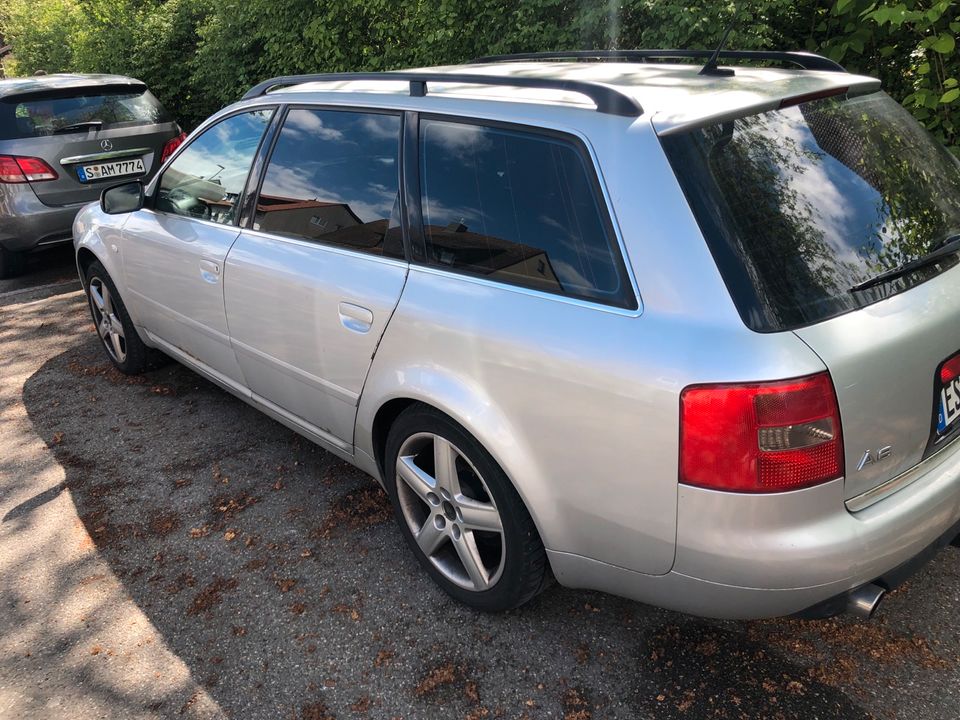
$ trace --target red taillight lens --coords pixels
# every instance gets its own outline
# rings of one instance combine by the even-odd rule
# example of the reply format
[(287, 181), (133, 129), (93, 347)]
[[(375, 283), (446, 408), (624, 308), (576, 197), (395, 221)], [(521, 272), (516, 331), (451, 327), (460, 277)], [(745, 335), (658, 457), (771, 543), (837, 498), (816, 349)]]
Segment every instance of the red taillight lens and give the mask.
[(27, 182), (14, 157), (8, 156), (0, 156), (0, 182), (9, 184), (16, 183), (23, 183)]
[(29, 182), (49, 181), (57, 179), (58, 175), (45, 161), (39, 158), (31, 157), (16, 157), (16, 162), (23, 174)]
[(9, 184), (55, 180), (59, 176), (46, 162), (39, 158), (32, 157), (0, 156), (0, 182)]
[(178, 136), (168, 141), (163, 148), (161, 156), (161, 163), (165, 162), (182, 143), (187, 137), (185, 133), (181, 132)]
[(686, 388), (681, 396), (680, 482), (718, 490), (759, 493), (785, 491), (814, 485), (841, 477), (843, 472), (843, 453), (839, 412), (833, 385), (827, 372), (799, 379), (770, 383), (708, 385)]
[(941, 366), (940, 375), (941, 383), (945, 384), (960, 376), (960, 355), (956, 355), (947, 361)]
[(782, 109), (817, 100), (839, 95), (845, 95), (849, 90), (848, 86), (814, 92), (783, 99), (779, 104), (779, 108)]

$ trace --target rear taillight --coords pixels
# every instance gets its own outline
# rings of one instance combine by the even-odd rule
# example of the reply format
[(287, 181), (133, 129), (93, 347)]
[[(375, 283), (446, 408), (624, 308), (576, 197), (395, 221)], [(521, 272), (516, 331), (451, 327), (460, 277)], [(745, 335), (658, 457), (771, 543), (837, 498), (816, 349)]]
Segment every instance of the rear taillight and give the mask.
[(956, 355), (948, 360), (941, 366), (940, 373), (941, 384), (947, 384), (960, 375), (960, 355)]
[(0, 156), (0, 182), (8, 184), (56, 180), (58, 175), (43, 159), (32, 157)]
[(756, 493), (785, 491), (814, 485), (841, 477), (843, 473), (843, 453), (840, 418), (836, 396), (829, 374), (823, 373), (793, 380), (767, 383), (705, 385), (689, 387), (681, 395), (680, 481), (686, 484), (719, 490)]
[(161, 163), (165, 162), (184, 141), (187, 137), (185, 133), (181, 132), (178, 136), (168, 141), (164, 146), (161, 156)]

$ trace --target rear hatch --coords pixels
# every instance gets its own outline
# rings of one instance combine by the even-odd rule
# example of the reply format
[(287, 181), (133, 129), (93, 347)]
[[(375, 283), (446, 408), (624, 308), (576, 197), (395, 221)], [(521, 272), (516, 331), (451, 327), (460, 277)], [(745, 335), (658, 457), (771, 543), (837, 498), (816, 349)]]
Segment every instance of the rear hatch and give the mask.
[(922, 129), (905, 110), (881, 91), (852, 98), (841, 94), (665, 136), (664, 146), (745, 325), (760, 333), (793, 331), (818, 354), (829, 370), (838, 396), (845, 453), (845, 495), (853, 498), (901, 474), (960, 436), (960, 357), (960, 313), (960, 162)]
[(104, 187), (127, 178), (150, 177), (159, 167), (164, 145), (181, 131), (156, 98), (140, 82), (119, 85), (98, 84), (87, 87), (60, 88), (3, 97), (0, 101), (0, 155), (41, 158), (56, 173), (57, 179), (29, 183), (40, 200), (49, 206), (59, 206), (96, 200)]

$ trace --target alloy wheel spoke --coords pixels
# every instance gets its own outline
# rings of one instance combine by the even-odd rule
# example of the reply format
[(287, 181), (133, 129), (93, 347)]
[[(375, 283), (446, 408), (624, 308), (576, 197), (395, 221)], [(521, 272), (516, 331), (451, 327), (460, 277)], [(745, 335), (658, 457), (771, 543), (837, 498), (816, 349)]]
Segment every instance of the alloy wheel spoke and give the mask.
[(102, 314), (104, 311), (104, 299), (99, 287), (91, 282), (90, 289), (90, 294), (97, 309)]
[(103, 316), (98, 326), (98, 331), (102, 339), (107, 340), (110, 334), (111, 330), (111, 326), (109, 320), (106, 316)]
[(442, 437), (435, 436), (433, 440), (434, 458), (434, 469), (437, 485), (447, 490), (454, 497), (460, 493), (460, 486), (456, 466), (456, 460), (459, 454), (452, 445)]
[(125, 355), (121, 343), (121, 336), (115, 332), (110, 332), (110, 341), (116, 356), (119, 361), (123, 360)]
[(101, 289), (103, 306), (103, 311), (105, 315), (109, 315), (113, 313), (113, 308), (112, 297), (109, 290), (105, 285), (101, 285)]
[(415, 537), (418, 544), (423, 553), (428, 557), (432, 556), (443, 544), (448, 536), (440, 529), (436, 525), (432, 516), (429, 516)]
[(461, 495), (456, 499), (463, 518), (463, 527), (467, 530), (474, 530), (503, 533), (502, 523), (498, 512), (492, 504), (480, 502)]
[(427, 495), (435, 491), (437, 484), (436, 480), (416, 465), (413, 456), (401, 456), (397, 458), (396, 469), (399, 477), (424, 501), (428, 502)]
[(489, 577), (481, 559), (472, 533), (466, 531), (459, 540), (452, 542), (461, 562), (476, 590), (483, 590), (489, 585)]

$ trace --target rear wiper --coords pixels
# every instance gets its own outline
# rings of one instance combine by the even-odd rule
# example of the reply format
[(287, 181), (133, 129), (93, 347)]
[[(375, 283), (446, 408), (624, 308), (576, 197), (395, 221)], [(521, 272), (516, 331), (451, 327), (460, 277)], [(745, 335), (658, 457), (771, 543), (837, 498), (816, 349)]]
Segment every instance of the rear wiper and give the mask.
[(882, 273), (870, 279), (849, 288), (849, 292), (858, 292), (898, 278), (916, 270), (933, 264), (942, 258), (960, 251), (960, 235), (954, 235), (946, 238), (935, 245), (932, 250), (922, 257), (905, 263), (898, 267)]
[(93, 121), (80, 122), (59, 127), (52, 132), (55, 134), (66, 133), (80, 130), (95, 129), (99, 130), (103, 125), (103, 121), (99, 120), (91, 120)]

